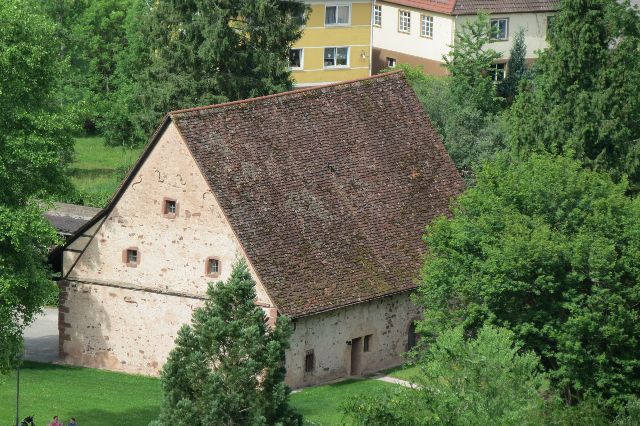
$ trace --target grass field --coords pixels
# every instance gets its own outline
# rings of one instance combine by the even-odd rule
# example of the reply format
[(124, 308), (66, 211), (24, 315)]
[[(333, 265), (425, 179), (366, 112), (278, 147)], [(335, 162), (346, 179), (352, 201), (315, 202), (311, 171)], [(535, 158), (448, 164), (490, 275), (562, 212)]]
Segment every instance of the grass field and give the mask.
[[(154, 378), (116, 373), (92, 369), (27, 362), (21, 370), (21, 382), (20, 417), (34, 414), (37, 425), (46, 425), (53, 415), (58, 415), (66, 424), (71, 416), (77, 417), (78, 423), (83, 426), (146, 425), (157, 417), (161, 396), (159, 380)], [(334, 384), (304, 389), (291, 395), (291, 402), (304, 416), (309, 423), (320, 425), (339, 425), (345, 423), (340, 407), (347, 398), (361, 394), (369, 394), (378, 389), (395, 386), (384, 382), (372, 380), (352, 380)], [(15, 373), (5, 376), (0, 376), (0, 426), (8, 426), (14, 424), (15, 414)]]
[(412, 382), (414, 377), (419, 373), (419, 367), (410, 365), (403, 365), (405, 366), (400, 366), (386, 371), (385, 373), (390, 376), (393, 377), (411, 382)]
[(103, 207), (113, 193), (118, 187), (125, 174), (138, 158), (143, 149), (125, 149), (121, 147), (109, 147), (105, 146), (102, 138), (95, 137), (91, 138), (77, 138), (75, 145), (75, 158), (69, 170), (73, 184), (81, 192), (84, 203), (98, 207)]

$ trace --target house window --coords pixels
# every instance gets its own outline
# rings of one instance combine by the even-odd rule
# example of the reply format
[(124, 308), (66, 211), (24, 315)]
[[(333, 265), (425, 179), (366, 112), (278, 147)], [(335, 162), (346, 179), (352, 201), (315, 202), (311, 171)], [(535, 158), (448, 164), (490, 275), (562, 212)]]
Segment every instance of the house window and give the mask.
[(495, 63), (497, 64), (493, 64), (490, 70), (491, 72), (492, 79), (494, 82), (498, 82), (503, 81), (506, 75), (505, 63)]
[(205, 275), (209, 277), (218, 277), (220, 274), (221, 267), (219, 258), (210, 257), (206, 259), (205, 268)]
[(409, 11), (399, 10), (399, 14), (398, 31), (401, 32), (406, 33), (410, 33), (411, 19), (411, 14)]
[(391, 57), (387, 57), (386, 59), (387, 63), (387, 67), (390, 68), (395, 68), (396, 66), (396, 59)]
[(324, 67), (333, 67), (348, 66), (348, 59), (349, 47), (329, 47), (324, 49)]
[(490, 23), (492, 31), (492, 40), (508, 40), (508, 18), (500, 18), (498, 19), (491, 19)]
[(122, 260), (127, 266), (132, 267), (137, 267), (140, 262), (140, 254), (137, 247), (131, 247), (124, 250), (122, 254)]
[(164, 198), (162, 204), (162, 215), (167, 218), (173, 218), (177, 217), (178, 211), (178, 204), (176, 200), (168, 198)]
[(306, 373), (313, 372), (315, 364), (314, 351), (312, 350), (307, 350), (305, 354), (305, 371)]
[(431, 16), (421, 15), (421, 31), (420, 35), (423, 37), (429, 38), (433, 38), (433, 16)]
[(332, 25), (348, 25), (350, 22), (350, 5), (332, 5), (330, 6), (326, 6), (325, 13), (325, 25), (329, 26)]
[(366, 352), (370, 352), (371, 346), (371, 341), (372, 335), (366, 335), (365, 337), (364, 335), (363, 346), (363, 351)]
[(291, 69), (302, 69), (303, 67), (303, 49), (291, 49), (289, 55), (289, 65)]
[(374, 8), (374, 26), (381, 26), (382, 20), (382, 6), (379, 5), (375, 5)]

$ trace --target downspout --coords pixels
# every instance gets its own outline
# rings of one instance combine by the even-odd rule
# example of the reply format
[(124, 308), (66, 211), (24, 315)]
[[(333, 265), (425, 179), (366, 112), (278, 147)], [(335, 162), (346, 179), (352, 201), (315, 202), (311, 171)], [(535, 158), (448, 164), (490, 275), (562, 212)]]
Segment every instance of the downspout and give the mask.
[(372, 63), (373, 59), (372, 55), (373, 45), (373, 38), (374, 20), (375, 8), (376, 4), (376, 0), (372, 0), (372, 4), (370, 20), (370, 43), (369, 56), (368, 73), (370, 77), (372, 74)]

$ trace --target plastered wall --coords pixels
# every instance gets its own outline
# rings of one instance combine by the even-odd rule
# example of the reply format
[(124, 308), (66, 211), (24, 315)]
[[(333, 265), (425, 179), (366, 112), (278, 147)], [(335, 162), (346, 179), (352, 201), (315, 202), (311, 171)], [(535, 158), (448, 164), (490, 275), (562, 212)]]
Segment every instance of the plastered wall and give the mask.
[[(293, 387), (308, 386), (351, 375), (351, 361), (352, 345), (348, 344), (356, 338), (371, 335), (370, 351), (361, 353), (360, 374), (367, 374), (401, 364), (404, 359), (402, 354), (406, 351), (408, 339), (408, 329), (411, 322), (419, 317), (419, 309), (411, 302), (408, 292), (398, 295), (296, 320), (290, 348), (286, 355), (287, 378), (286, 383)], [(315, 364), (312, 372), (305, 372), (305, 355), (312, 349), (314, 353)]]
[[(244, 257), (242, 249), (176, 128), (170, 124), (110, 214), (99, 224), (88, 230), (64, 252), (64, 293), (61, 297), (59, 328), (61, 353), (68, 362), (123, 371), (155, 374), (166, 358), (179, 327), (190, 320), (192, 309), (202, 303), (208, 283), (227, 279), (235, 262)], [(262, 284), (257, 280), (257, 301), (274, 320), (276, 312)], [(214, 278), (206, 276), (205, 263), (209, 256), (220, 259), (220, 275)], [(175, 218), (164, 217), (162, 207), (164, 198), (176, 199), (179, 210)], [(123, 262), (123, 250), (136, 247), (141, 261), (134, 268)]]

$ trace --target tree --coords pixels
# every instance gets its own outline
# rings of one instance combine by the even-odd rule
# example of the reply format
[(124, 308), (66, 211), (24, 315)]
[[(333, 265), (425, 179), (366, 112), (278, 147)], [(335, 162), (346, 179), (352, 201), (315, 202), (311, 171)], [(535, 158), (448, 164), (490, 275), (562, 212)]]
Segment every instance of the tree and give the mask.
[[(138, 34), (131, 36), (144, 42), (132, 45), (133, 50), (146, 49), (141, 53), (148, 61), (128, 61), (134, 68), (121, 70), (123, 74), (132, 74), (135, 84), (124, 86), (119, 93), (124, 100), (118, 114), (110, 120), (116, 130), (110, 133), (107, 143), (120, 144), (130, 141), (128, 128), (136, 128), (135, 133), (144, 134), (146, 139), (163, 115), (170, 110), (241, 99), (289, 90), (292, 86), (288, 64), (290, 46), (302, 35), (301, 18), (306, 6), (298, 1), (256, 0), (240, 0), (231, 2), (224, 0), (181, 0), (153, 2), (150, 6), (137, 7)], [(124, 119), (124, 124), (113, 123), (119, 118)]]
[(535, 67), (535, 78), (524, 86), (509, 114), (508, 139), (515, 152), (525, 156), (532, 151), (570, 154), (592, 169), (610, 171), (618, 181), (626, 173), (635, 189), (640, 183), (639, 165), (640, 139), (640, 67), (640, 20), (637, 12), (624, 3), (613, 0), (565, 0), (555, 18), (549, 41), (549, 48), (541, 53)]
[(407, 78), (426, 111), (432, 123), (442, 138), (449, 154), (468, 183), (472, 183), (474, 178), (474, 170), (484, 161), (492, 158), (498, 152), (504, 149), (502, 120), (500, 114), (484, 112), (467, 103), (460, 103), (453, 94), (455, 84), (460, 82), (448, 76), (436, 77), (427, 75), (419, 68), (402, 64), (398, 66), (403, 69)]
[(209, 285), (206, 304), (194, 312), (191, 325), (185, 325), (179, 332), (176, 343), (162, 372), (162, 384), (164, 399), (158, 425), (298, 425), (302, 423), (301, 417), (288, 406), (289, 389), (284, 383), (284, 354), (292, 331), (287, 317), (279, 317), (274, 328), (269, 329), (263, 310), (255, 305), (255, 284), (244, 261), (235, 266), (228, 281)]
[(482, 112), (496, 112), (499, 108), (499, 104), (496, 99), (496, 89), (494, 83), (488, 75), (495, 61), (500, 58), (501, 54), (486, 46), (491, 43), (494, 30), (490, 23), (489, 16), (485, 13), (479, 13), (476, 20), (465, 22), (455, 36), (455, 42), (449, 55), (443, 57), (446, 66), (452, 77), (451, 89), (455, 100), (459, 105), (469, 105)]
[(526, 62), (526, 55), (527, 51), (524, 34), (524, 29), (521, 27), (514, 37), (514, 41), (510, 53), (510, 58), (507, 65), (507, 74), (505, 78), (498, 86), (498, 94), (505, 99), (511, 104), (517, 95), (520, 81), (527, 76), (528, 70)]
[(542, 395), (548, 388), (546, 380), (540, 372), (539, 358), (531, 352), (522, 352), (520, 345), (515, 343), (513, 333), (507, 330), (484, 325), (474, 339), (466, 339), (462, 327), (444, 331), (418, 361), (420, 371), (414, 378), (415, 389), (404, 388), (381, 395), (359, 396), (348, 401), (345, 410), (354, 420), (355, 425), (428, 425), (445, 424), (449, 425), (526, 424), (544, 424), (545, 402)]
[(75, 76), (74, 80), (69, 82), (76, 94), (75, 98), (85, 102), (87, 111), (84, 120), (84, 127), (89, 130), (95, 130), (98, 123), (110, 108), (108, 101), (109, 94), (116, 89), (114, 78), (117, 57), (126, 44), (124, 24), (131, 0), (94, 0), (87, 5), (73, 24), (69, 39), (74, 49), (70, 54)]
[(55, 291), (52, 275), (46, 264), (46, 258), (50, 247), (57, 243), (56, 233), (43, 219), (40, 201), (47, 200), (50, 194), (68, 191), (69, 183), (64, 172), (64, 165), (70, 158), (73, 147), (70, 136), (70, 119), (65, 112), (58, 109), (55, 95), (64, 69), (59, 57), (59, 47), (53, 23), (43, 16), (34, 13), (26, 0), (4, 0), (0, 5), (0, 104), (2, 108), (0, 115), (0, 374), (18, 364), (22, 348), (22, 332)]
[(424, 308), (424, 318), (419, 327), (424, 335), (460, 325), (470, 334), (475, 334), (485, 324), (493, 324), (513, 331), (526, 350), (533, 350), (540, 356), (552, 382), (567, 403), (574, 403), (589, 394), (603, 399), (610, 408), (620, 409), (627, 398), (640, 392), (640, 312), (637, 308), (640, 302), (640, 199), (626, 197), (627, 182), (613, 183), (608, 175), (583, 169), (578, 161), (548, 155), (532, 154), (526, 161), (516, 162), (504, 157), (486, 164), (477, 176), (477, 185), (464, 193), (454, 204), (453, 217), (436, 220), (427, 229), (426, 240), (429, 250), (422, 272), (422, 280), (416, 302)]

